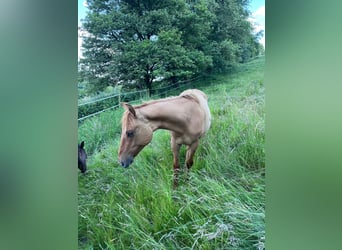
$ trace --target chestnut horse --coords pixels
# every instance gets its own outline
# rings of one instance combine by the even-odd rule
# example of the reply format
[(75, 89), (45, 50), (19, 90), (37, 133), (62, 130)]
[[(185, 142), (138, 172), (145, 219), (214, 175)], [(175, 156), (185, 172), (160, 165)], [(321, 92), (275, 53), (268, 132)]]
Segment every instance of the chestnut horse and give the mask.
[(179, 159), (180, 148), (183, 144), (187, 146), (186, 159), (186, 165), (188, 172), (193, 164), (193, 158), (199, 144), (199, 140), (209, 129), (211, 122), (211, 116), (207, 101), (207, 97), (202, 91), (195, 89), (191, 89), (183, 92), (178, 96), (151, 101), (134, 107), (127, 103), (120, 103), (125, 109), (122, 119), (122, 129), (121, 140), (118, 154), (121, 165), (126, 168), (133, 162), (133, 158), (147, 145), (151, 142), (153, 133), (156, 129), (165, 129), (171, 131), (171, 146), (173, 153), (174, 181), (174, 187), (178, 185)]

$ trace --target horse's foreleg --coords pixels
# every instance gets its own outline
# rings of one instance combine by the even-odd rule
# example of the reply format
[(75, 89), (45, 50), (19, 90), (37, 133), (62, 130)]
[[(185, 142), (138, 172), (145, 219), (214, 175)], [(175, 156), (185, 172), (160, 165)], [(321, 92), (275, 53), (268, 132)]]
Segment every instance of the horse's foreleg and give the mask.
[(176, 143), (176, 142), (173, 136), (171, 136), (171, 146), (173, 154), (173, 164), (174, 172), (173, 187), (176, 188), (178, 184), (178, 175), (180, 166), (179, 161), (179, 153), (181, 145)]
[(188, 146), (187, 145), (186, 159), (186, 163), (187, 171), (188, 173), (193, 164), (193, 158), (195, 153), (197, 149), (199, 144), (199, 140), (196, 141), (192, 144)]

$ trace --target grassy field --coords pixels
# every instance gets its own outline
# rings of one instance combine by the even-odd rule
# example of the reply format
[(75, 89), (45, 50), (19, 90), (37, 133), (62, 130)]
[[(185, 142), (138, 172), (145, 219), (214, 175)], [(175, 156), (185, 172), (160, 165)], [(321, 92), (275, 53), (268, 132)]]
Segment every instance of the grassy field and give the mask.
[[(120, 121), (123, 109), (106, 112), (94, 118), (87, 119), (79, 127), (79, 140), (85, 140), (85, 147), (88, 153), (88, 172), (85, 176), (79, 173), (78, 209), (79, 219), (78, 229), (80, 249), (264, 249), (265, 239), (265, 135), (264, 58), (259, 58), (238, 68), (235, 73), (227, 75), (219, 75), (199, 81), (195, 85), (209, 96), (209, 104), (212, 115), (212, 125), (207, 135), (202, 140), (194, 159), (194, 165), (191, 170), (189, 182), (181, 178), (179, 188), (172, 190), (172, 154), (170, 146), (170, 136), (168, 131), (161, 130), (155, 131), (152, 142), (135, 159), (134, 163), (126, 170), (118, 165), (117, 154), (121, 129)], [(183, 147), (181, 161), (185, 161), (185, 149)], [(181, 91), (173, 94), (178, 95)]]

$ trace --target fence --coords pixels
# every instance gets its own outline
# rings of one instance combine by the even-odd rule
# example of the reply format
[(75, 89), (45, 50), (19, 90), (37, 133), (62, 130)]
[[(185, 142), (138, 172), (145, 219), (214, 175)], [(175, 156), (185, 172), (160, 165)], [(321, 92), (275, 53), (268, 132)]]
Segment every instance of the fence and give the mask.
[(188, 80), (182, 81), (177, 82), (163, 87), (152, 89), (151, 92), (156, 94), (149, 95), (148, 89), (146, 89), (139, 91), (125, 92), (121, 92), (98, 98), (82, 103), (78, 103), (78, 120), (79, 122), (109, 110), (114, 109), (120, 106), (120, 102), (135, 102), (143, 99), (144, 98), (161, 98), (169, 95), (173, 92), (180, 89), (188, 87), (192, 83), (201, 77), (197, 77)]

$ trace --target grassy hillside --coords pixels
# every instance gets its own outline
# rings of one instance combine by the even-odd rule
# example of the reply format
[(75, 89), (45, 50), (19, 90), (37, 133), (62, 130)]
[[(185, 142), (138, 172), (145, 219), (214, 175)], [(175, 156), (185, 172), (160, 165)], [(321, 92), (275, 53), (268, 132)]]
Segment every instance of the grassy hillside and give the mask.
[[(212, 125), (206, 137), (203, 138), (194, 159), (194, 165), (191, 170), (189, 182), (181, 178), (179, 188), (172, 190), (172, 154), (170, 146), (170, 136), (168, 131), (159, 130), (155, 132), (152, 142), (136, 157), (134, 163), (127, 169), (120, 167), (117, 161), (117, 154), (121, 129), (120, 121), (123, 109), (103, 113), (97, 117), (86, 120), (79, 128), (79, 140), (85, 140), (88, 157), (89, 172), (85, 175), (79, 174), (79, 208), (79, 249), (259, 249), (263, 249), (265, 240), (265, 137), (264, 71), (264, 58), (260, 58), (240, 67), (234, 74), (211, 77), (194, 84), (209, 96), (209, 104), (212, 115)], [(183, 147), (181, 161), (185, 160), (185, 149)]]

